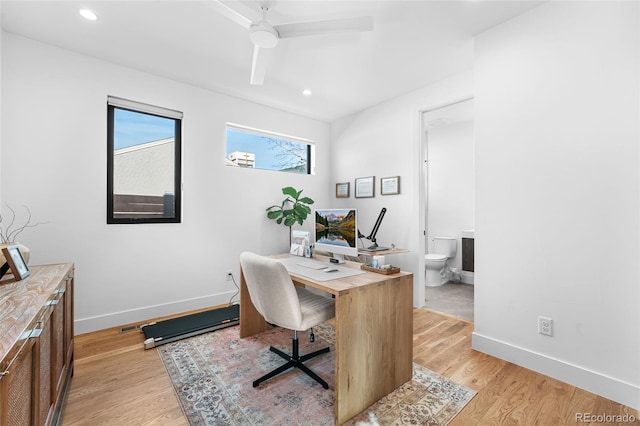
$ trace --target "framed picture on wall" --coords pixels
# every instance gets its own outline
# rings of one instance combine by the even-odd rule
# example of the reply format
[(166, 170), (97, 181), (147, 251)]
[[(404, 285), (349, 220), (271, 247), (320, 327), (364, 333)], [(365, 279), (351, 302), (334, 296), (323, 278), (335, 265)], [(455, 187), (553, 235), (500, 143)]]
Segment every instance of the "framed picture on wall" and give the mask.
[(381, 195), (395, 195), (400, 193), (400, 176), (389, 177), (381, 178)]
[(1, 248), (6, 261), (16, 281), (19, 281), (29, 276), (30, 272), (19, 250), (18, 245), (12, 245)]
[(349, 198), (350, 194), (350, 184), (349, 182), (345, 182), (343, 183), (336, 183), (336, 198)]
[(357, 178), (355, 180), (355, 198), (363, 198), (374, 197), (375, 195), (374, 188), (375, 190), (375, 179), (374, 175), (369, 177)]

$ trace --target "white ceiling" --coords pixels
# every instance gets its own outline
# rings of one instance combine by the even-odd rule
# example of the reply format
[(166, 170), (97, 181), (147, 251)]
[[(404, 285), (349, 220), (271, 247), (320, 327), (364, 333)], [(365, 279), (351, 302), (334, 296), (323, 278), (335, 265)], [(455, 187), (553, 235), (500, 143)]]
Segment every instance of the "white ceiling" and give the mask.
[[(247, 30), (217, 12), (207, 0), (197, 1), (144, 0), (132, 1), (61, 1), (1, 0), (1, 27), (6, 31), (150, 73), (329, 122), (473, 67), (473, 36), (534, 7), (542, 1), (445, 0), (375, 1), (278, 0), (269, 14), (269, 21), (274, 24), (360, 16), (373, 16), (375, 29), (371, 32), (284, 39), (271, 51), (264, 86), (251, 86), (249, 82), (253, 50)], [(260, 19), (259, 1), (224, 1), (230, 6), (253, 20)], [(100, 18), (94, 22), (87, 21), (78, 14), (80, 8), (91, 8)], [(314, 93), (306, 98), (301, 93), (306, 87)]]

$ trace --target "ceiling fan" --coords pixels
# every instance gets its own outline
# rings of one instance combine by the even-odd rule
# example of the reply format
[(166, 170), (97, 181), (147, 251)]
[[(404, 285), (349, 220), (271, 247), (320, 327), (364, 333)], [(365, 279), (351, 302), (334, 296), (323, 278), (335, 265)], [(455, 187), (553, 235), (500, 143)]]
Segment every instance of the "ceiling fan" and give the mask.
[(260, 21), (254, 22), (220, 0), (211, 0), (207, 3), (224, 16), (228, 18), (249, 30), (249, 37), (254, 45), (253, 59), (250, 83), (254, 85), (263, 85), (265, 76), (267, 61), (264, 49), (274, 48), (280, 39), (287, 38), (353, 32), (373, 31), (373, 18), (369, 16), (350, 18), (273, 25), (267, 19), (267, 14), (273, 7), (274, 1), (267, 0), (260, 2), (262, 17)]

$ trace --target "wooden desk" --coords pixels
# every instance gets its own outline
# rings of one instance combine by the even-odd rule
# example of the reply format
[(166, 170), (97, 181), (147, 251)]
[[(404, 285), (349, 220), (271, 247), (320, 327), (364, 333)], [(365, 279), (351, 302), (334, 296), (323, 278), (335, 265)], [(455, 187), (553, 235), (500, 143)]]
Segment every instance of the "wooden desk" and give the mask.
[[(335, 419), (339, 426), (412, 378), (413, 274), (404, 272), (388, 275), (367, 272), (362, 274), (342, 279), (318, 282), (303, 276), (290, 274), (295, 284), (313, 287), (334, 295), (336, 312), (335, 321)], [(240, 337), (248, 337), (271, 328), (256, 310), (250, 299), (243, 274), (241, 269), (240, 292)], [(359, 269), (360, 263), (348, 262), (341, 265)], [(281, 259), (290, 255), (272, 256)]]

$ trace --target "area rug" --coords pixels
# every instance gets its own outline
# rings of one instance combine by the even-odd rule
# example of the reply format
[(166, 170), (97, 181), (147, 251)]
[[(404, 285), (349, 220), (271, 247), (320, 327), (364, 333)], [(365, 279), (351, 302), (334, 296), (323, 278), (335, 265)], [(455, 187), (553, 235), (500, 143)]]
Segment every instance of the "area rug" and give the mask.
[[(314, 329), (316, 340), (311, 344), (308, 332), (299, 333), (300, 353), (305, 354), (329, 345), (331, 352), (309, 360), (306, 364), (330, 385), (327, 391), (300, 370), (290, 370), (253, 389), (252, 381), (284, 363), (281, 358), (268, 350), (270, 345), (290, 353), (291, 331), (278, 328), (244, 339), (239, 339), (239, 327), (235, 326), (157, 347), (158, 351), (170, 377), (184, 413), (191, 425), (241, 426), (248, 425), (306, 425), (313, 426), (334, 425), (334, 356), (333, 348), (334, 334), (331, 325), (324, 324)], [(475, 395), (474, 391), (464, 387), (415, 363), (412, 379), (349, 421), (346, 425), (447, 425)]]

